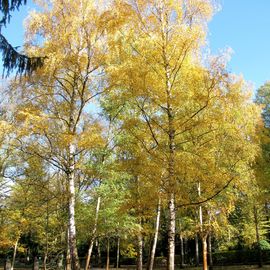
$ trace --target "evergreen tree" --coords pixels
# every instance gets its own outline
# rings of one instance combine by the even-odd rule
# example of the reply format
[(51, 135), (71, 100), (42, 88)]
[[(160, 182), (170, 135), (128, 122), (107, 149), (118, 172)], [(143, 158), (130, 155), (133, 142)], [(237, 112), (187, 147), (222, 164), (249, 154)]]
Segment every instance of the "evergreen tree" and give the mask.
[(2, 54), (3, 68), (4, 68), (3, 75), (6, 74), (7, 77), (11, 72), (15, 71), (21, 75), (23, 74), (28, 75), (43, 65), (45, 57), (31, 57), (17, 51), (17, 49), (11, 45), (5, 37), (1, 32), (1, 28), (6, 26), (10, 21), (11, 16), (11, 12), (17, 9), (18, 10), (21, 5), (26, 4), (27, 0), (0, 0), (0, 12), (2, 13), (2, 17), (0, 20), (0, 53)]

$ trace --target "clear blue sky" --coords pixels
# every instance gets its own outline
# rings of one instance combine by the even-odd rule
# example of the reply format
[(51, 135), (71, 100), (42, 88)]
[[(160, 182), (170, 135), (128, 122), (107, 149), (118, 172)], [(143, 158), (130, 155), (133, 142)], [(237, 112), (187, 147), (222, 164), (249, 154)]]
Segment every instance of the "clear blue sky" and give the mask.
[[(246, 80), (254, 83), (255, 89), (263, 84), (266, 80), (270, 80), (270, 0), (219, 0), (221, 4), (222, 8), (213, 18), (209, 25), (209, 34), (208, 38), (211, 51), (215, 53), (227, 47), (231, 47), (234, 52), (231, 60), (229, 64), (229, 70), (234, 73), (242, 74)], [(3, 32), (11, 43), (15, 46), (22, 45), (23, 39), (23, 32), (22, 19), (26, 16), (27, 12), (34, 5), (28, 0), (28, 6), (22, 7), (19, 12), (13, 13), (10, 25)]]
[(209, 25), (209, 44), (212, 51), (216, 52), (220, 49), (227, 47), (231, 47), (233, 49), (234, 53), (229, 65), (229, 70), (238, 74), (243, 74), (245, 79), (254, 83), (256, 89), (267, 80), (270, 80), (270, 0), (220, 0), (223, 9), (215, 15)]

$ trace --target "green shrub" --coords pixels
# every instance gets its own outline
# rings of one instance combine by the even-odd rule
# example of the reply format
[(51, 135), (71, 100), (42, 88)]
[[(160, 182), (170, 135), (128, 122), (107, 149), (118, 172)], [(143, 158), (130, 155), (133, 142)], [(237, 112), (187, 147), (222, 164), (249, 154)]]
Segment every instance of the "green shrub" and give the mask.
[(260, 243), (260, 246), (261, 250), (270, 250), (270, 243), (265, 240), (262, 240), (258, 243)]

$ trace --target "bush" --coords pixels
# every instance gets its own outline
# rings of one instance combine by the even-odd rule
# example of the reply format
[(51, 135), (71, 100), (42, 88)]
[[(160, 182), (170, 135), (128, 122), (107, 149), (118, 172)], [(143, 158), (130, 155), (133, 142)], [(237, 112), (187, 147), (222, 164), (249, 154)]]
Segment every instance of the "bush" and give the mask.
[(258, 243), (260, 243), (260, 246), (261, 250), (270, 250), (270, 243), (265, 240), (262, 240)]
[[(217, 252), (213, 253), (213, 258), (214, 264), (219, 265), (223, 265), (244, 264), (256, 264), (258, 261), (258, 250), (254, 249), (249, 249), (245, 250), (233, 250), (225, 252)], [(270, 257), (270, 250), (263, 250), (262, 255), (263, 262), (267, 263)]]

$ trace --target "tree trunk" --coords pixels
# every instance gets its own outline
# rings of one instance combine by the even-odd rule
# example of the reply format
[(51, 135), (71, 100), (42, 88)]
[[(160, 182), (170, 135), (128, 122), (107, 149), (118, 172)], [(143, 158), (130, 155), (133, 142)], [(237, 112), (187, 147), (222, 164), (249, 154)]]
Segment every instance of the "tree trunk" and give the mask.
[(66, 259), (65, 270), (71, 270), (71, 262), (70, 249), (69, 234), (69, 227), (67, 230), (67, 246), (66, 255)]
[(213, 268), (212, 252), (212, 240), (211, 231), (208, 236), (208, 249), (209, 265), (209, 270), (212, 270)]
[(168, 238), (168, 256), (167, 269), (170, 270), (174, 270), (175, 252), (175, 210), (174, 195), (172, 192), (170, 195), (169, 204), (168, 209), (169, 207), (169, 219)]
[[(268, 202), (265, 202), (264, 207), (264, 209), (266, 217), (267, 223), (269, 223), (270, 219), (269, 215)], [(270, 230), (267, 230), (266, 236), (269, 240), (270, 238)]]
[(197, 266), (198, 268), (199, 264), (199, 247), (198, 234), (196, 234), (195, 237), (195, 266)]
[(94, 242), (96, 235), (98, 219), (98, 217), (100, 206), (100, 202), (101, 198), (99, 197), (98, 196), (97, 202), (95, 216), (94, 227), (92, 233), (92, 235), (89, 247), (86, 261), (85, 270), (87, 270), (88, 269), (90, 265), (90, 261), (93, 248)]
[(44, 270), (48, 269), (46, 267), (47, 263), (48, 251), (48, 239), (49, 223), (49, 205), (47, 200), (46, 209), (46, 231), (45, 229), (46, 235), (46, 245), (44, 254), (43, 265), (43, 270)]
[(258, 266), (261, 268), (263, 266), (262, 259), (262, 253), (260, 243), (259, 227), (258, 216), (257, 208), (254, 204), (254, 218), (256, 233), (256, 238), (258, 254)]
[(187, 258), (188, 252), (188, 242), (187, 238), (184, 237), (183, 239), (184, 245), (184, 259)]
[(101, 254), (99, 240), (96, 241), (97, 250), (98, 262), (98, 266), (100, 267), (102, 263), (101, 260)]
[(58, 259), (57, 264), (57, 268), (58, 270), (62, 270), (63, 268), (63, 254), (61, 254)]
[(184, 245), (183, 237), (180, 233), (180, 254), (181, 252), (180, 261), (180, 268), (184, 268), (184, 258), (185, 260)]
[(143, 268), (143, 240), (141, 232), (140, 232), (137, 239), (138, 240), (137, 249), (138, 253), (137, 258), (137, 268), (135, 269), (139, 270), (142, 270)]
[(116, 265), (116, 269), (120, 268), (119, 267), (120, 252), (120, 237), (118, 237), (117, 240), (117, 252)]
[(46, 267), (47, 263), (47, 259), (48, 255), (47, 257), (47, 252), (44, 253), (43, 264), (43, 270), (44, 270), (48, 269)]
[(107, 239), (107, 253), (106, 266), (106, 270), (109, 270), (110, 266), (110, 241), (108, 237)]
[(5, 261), (4, 270), (11, 270), (11, 263), (8, 257)]
[[(168, 154), (169, 152), (168, 161), (168, 168), (167, 166), (168, 174), (168, 196), (169, 194), (168, 203), (169, 212), (168, 235), (168, 255), (167, 270), (174, 270), (175, 258), (175, 218), (176, 214), (175, 205), (175, 148), (176, 150), (175, 142), (175, 125), (174, 120), (175, 114), (172, 106), (173, 102), (172, 89), (170, 78), (171, 76), (169, 66), (169, 61), (167, 58), (166, 52), (164, 49), (163, 54), (164, 64), (166, 80), (166, 94), (168, 128)], [(163, 33), (165, 34), (163, 42), (164, 42), (164, 48), (168, 45), (165, 37), (169, 33)]]
[(39, 270), (39, 262), (37, 256), (34, 257), (33, 270)]
[(30, 255), (31, 251), (30, 253), (30, 248), (27, 248), (27, 255), (26, 260), (28, 264), (30, 260)]
[(13, 258), (12, 257), (11, 268), (9, 269), (13, 270), (14, 268), (16, 256), (18, 244), (19, 239), (18, 237), (14, 245)]
[[(207, 259), (207, 235), (208, 234), (204, 233), (203, 218), (202, 210), (202, 206), (200, 204), (199, 209), (199, 217), (200, 231), (202, 240), (203, 264), (203, 270), (208, 270)], [(199, 181), (198, 186), (198, 195), (200, 198), (201, 194), (201, 186)]]
[(159, 198), (158, 202), (157, 211), (156, 222), (155, 226), (155, 230), (153, 242), (151, 250), (150, 258), (148, 266), (148, 270), (153, 270), (155, 255), (157, 243), (159, 230), (160, 219), (161, 209), (161, 199)]
[(207, 236), (205, 235), (202, 236), (203, 253), (203, 270), (208, 270), (207, 257)]
[(69, 153), (69, 166), (67, 174), (67, 178), (69, 186), (69, 235), (70, 251), (72, 266), (72, 270), (80, 270), (80, 266), (77, 248), (76, 239), (76, 235), (75, 214), (75, 157), (74, 159), (75, 153), (75, 147), (72, 143), (70, 146)]

